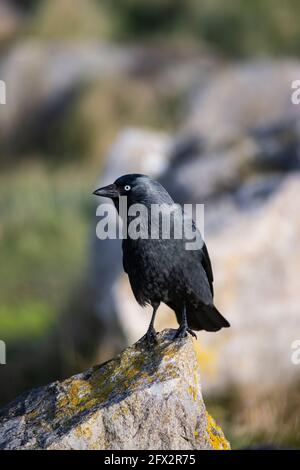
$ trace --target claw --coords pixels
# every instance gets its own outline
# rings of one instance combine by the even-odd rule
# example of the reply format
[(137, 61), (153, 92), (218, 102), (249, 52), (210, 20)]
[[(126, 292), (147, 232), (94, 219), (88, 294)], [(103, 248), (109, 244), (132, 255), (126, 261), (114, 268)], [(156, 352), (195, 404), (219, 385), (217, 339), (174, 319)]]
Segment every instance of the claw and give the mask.
[(187, 336), (187, 328), (185, 327), (179, 327), (176, 332), (174, 338), (175, 339), (179, 338), (183, 338)]
[(150, 328), (152, 329), (148, 329), (146, 333), (141, 339), (141, 341), (146, 341), (148, 345), (149, 346), (153, 346), (153, 344), (157, 343), (157, 333), (154, 328)]
[(196, 334), (194, 332), (191, 328), (188, 327), (187, 315), (186, 310), (186, 305), (184, 304), (183, 306), (181, 322), (179, 327), (175, 334), (174, 339), (187, 337), (187, 335), (188, 333), (192, 335), (193, 337), (197, 338)]
[(197, 336), (195, 332), (190, 328), (188, 328), (187, 331), (190, 335), (197, 339)]
[(191, 328), (185, 327), (179, 327), (175, 334), (174, 339), (180, 338), (184, 338), (187, 337), (188, 333), (197, 339), (197, 335), (196, 334)]

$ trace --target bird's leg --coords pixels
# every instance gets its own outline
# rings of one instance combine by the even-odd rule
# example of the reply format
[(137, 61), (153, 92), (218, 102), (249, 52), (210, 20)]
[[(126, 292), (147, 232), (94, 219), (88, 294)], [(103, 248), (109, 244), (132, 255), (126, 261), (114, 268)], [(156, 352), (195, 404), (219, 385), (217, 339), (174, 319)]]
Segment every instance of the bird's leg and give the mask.
[(150, 323), (147, 331), (144, 337), (150, 345), (154, 343), (156, 340), (156, 336), (157, 334), (154, 328), (154, 323), (156, 314), (160, 304), (158, 303), (152, 303), (153, 311)]
[(186, 312), (186, 306), (185, 303), (183, 307), (181, 323), (177, 331), (176, 330), (175, 338), (183, 338), (187, 336), (187, 333), (189, 333), (196, 338), (198, 338), (197, 337), (194, 331), (188, 327), (187, 317)]

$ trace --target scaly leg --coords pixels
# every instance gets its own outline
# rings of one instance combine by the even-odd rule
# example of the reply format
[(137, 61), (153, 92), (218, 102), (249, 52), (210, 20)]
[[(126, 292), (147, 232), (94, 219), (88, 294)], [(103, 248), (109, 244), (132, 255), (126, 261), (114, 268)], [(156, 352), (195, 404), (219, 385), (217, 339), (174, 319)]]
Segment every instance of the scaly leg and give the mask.
[(147, 331), (143, 338), (144, 339), (145, 338), (150, 346), (151, 345), (156, 341), (156, 336), (157, 334), (154, 327), (154, 323), (156, 314), (159, 307), (160, 303), (152, 303), (153, 311), (150, 323)]
[(187, 336), (187, 333), (190, 333), (193, 337), (197, 338), (197, 337), (194, 331), (188, 327), (187, 317), (186, 312), (186, 305), (183, 306), (183, 307), (181, 323), (177, 331), (176, 330), (175, 338), (183, 338)]

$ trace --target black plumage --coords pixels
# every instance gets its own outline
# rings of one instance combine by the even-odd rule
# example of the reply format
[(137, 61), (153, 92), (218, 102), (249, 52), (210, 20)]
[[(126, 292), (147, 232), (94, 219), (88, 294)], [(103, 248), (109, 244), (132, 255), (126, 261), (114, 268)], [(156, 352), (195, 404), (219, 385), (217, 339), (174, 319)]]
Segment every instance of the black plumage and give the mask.
[[(195, 226), (194, 222), (190, 219), (196, 234), (201, 243), (197, 250), (186, 250), (186, 243), (190, 241), (184, 236), (179, 239), (174, 237), (173, 229), (175, 221), (182, 220), (182, 217), (189, 218), (183, 212), (180, 206), (176, 206), (169, 194), (159, 183), (144, 175), (133, 174), (120, 177), (113, 184), (97, 190), (94, 194), (111, 198), (119, 211), (119, 196), (127, 196), (127, 202), (128, 208), (134, 204), (142, 204), (149, 210), (147, 218), (141, 218), (141, 223), (148, 229), (149, 239), (133, 239), (129, 237), (123, 240), (123, 262), (124, 270), (128, 274), (131, 286), (136, 299), (140, 305), (152, 304), (153, 313), (147, 334), (148, 341), (155, 339), (154, 321), (157, 310), (162, 301), (173, 309), (180, 325), (176, 335), (180, 337), (186, 335), (188, 330), (194, 336), (193, 330), (217, 331), (224, 327), (230, 327), (229, 323), (220, 313), (213, 304), (213, 272), (207, 248)], [(150, 237), (154, 222), (149, 215), (152, 203), (172, 210), (171, 227), (171, 237), (167, 239), (162, 239), (161, 222), (157, 227), (158, 238), (154, 239)], [(129, 215), (127, 222), (129, 225), (134, 217)]]

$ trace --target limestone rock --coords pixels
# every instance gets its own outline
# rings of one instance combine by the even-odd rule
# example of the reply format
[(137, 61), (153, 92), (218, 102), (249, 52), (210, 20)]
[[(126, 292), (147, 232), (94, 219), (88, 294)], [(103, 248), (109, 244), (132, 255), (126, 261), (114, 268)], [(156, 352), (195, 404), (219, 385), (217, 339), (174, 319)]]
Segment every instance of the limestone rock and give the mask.
[(229, 449), (229, 444), (220, 429), (206, 411), (201, 392), (199, 364), (194, 340), (190, 336), (182, 340), (172, 341), (174, 330), (166, 330), (158, 335), (158, 344), (149, 350), (145, 341), (141, 340), (107, 363), (97, 366), (61, 382), (57, 382), (32, 390), (18, 398), (0, 412), (0, 449), (6, 449), (184, 449)]

